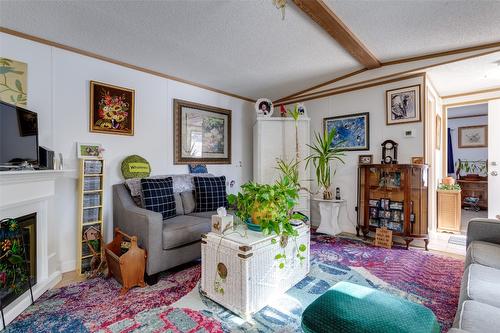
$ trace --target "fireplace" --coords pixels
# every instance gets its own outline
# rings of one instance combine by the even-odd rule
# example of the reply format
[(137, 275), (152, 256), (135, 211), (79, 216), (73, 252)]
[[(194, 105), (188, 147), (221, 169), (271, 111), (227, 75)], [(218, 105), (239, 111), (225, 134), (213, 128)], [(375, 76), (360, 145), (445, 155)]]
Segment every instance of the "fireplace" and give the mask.
[(0, 251), (1, 255), (0, 262), (0, 300), (2, 309), (11, 303), (24, 293), (29, 290), (31, 286), (35, 285), (37, 281), (37, 258), (36, 229), (37, 214), (33, 213), (16, 218), (12, 221), (4, 220), (0, 227)]

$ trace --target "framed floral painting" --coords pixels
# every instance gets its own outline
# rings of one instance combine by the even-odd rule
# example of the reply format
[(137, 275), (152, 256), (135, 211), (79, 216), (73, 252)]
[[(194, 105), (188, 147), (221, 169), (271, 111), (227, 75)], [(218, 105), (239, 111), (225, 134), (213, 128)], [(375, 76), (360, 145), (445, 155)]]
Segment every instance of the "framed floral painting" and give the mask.
[(199, 163), (210, 164), (231, 164), (231, 110), (175, 99), (174, 102), (174, 164), (188, 164)]
[(135, 92), (134, 90), (111, 85), (94, 81), (90, 81), (90, 132), (95, 132), (99, 133), (125, 135), (134, 135), (134, 104)]

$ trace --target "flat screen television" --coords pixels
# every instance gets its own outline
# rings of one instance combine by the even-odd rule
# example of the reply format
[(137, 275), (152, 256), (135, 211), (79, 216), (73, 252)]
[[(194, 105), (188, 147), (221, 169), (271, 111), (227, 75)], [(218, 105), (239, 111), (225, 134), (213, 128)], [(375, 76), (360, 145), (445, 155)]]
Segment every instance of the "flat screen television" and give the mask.
[(26, 161), (31, 164), (38, 165), (38, 126), (37, 113), (0, 101), (0, 164), (3, 168), (8, 167), (13, 167), (21, 164)]

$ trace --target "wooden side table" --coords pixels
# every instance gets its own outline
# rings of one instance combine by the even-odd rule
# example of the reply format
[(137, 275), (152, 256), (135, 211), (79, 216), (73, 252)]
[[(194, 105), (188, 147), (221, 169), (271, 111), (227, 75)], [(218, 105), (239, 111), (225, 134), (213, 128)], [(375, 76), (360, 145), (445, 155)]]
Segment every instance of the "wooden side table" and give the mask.
[(328, 200), (317, 198), (313, 198), (313, 200), (318, 201), (321, 218), (320, 224), (317, 230), (318, 233), (322, 233), (330, 235), (339, 235), (342, 231), (339, 224), (339, 215), (341, 207), (346, 205), (346, 200)]
[(437, 230), (440, 231), (456, 232), (460, 232), (461, 222), (461, 190), (437, 190), (438, 198), (437, 208), (438, 212), (438, 219)]

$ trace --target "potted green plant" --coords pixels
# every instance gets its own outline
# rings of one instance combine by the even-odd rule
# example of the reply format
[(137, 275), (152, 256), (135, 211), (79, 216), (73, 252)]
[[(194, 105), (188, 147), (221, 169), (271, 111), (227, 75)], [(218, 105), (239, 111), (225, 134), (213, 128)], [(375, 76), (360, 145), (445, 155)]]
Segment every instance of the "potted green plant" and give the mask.
[(324, 134), (315, 133), (315, 142), (311, 145), (307, 145), (312, 151), (310, 155), (305, 158), (306, 162), (306, 169), (310, 162), (315, 169), (316, 178), (318, 186), (323, 192), (323, 199), (328, 200), (333, 199), (333, 194), (331, 190), (331, 182), (332, 174), (336, 174), (334, 169), (332, 173), (331, 161), (336, 160), (344, 164), (342, 157), (345, 156), (344, 149), (339, 145), (343, 142), (334, 143), (334, 141), (336, 130), (332, 129), (329, 133), (325, 130)]
[[(280, 237), (280, 244), (282, 248), (286, 247), (289, 237), (297, 237), (298, 233), (290, 222), (293, 219), (301, 219), (302, 215), (293, 213), (293, 209), (297, 202), (299, 197), (297, 184), (286, 175), (283, 175), (275, 184), (259, 184), (252, 181), (241, 186), (241, 190), (237, 195), (232, 194), (228, 196), (228, 201), (229, 205), (235, 208), (235, 214), (241, 221), (245, 222), (250, 230), (259, 231), (266, 235), (274, 233)], [(286, 257), (284, 253), (277, 254), (275, 259), (281, 261), (279, 267), (284, 268)], [(306, 250), (305, 245), (299, 245), (297, 256), (301, 261), (305, 258), (300, 254)]]

